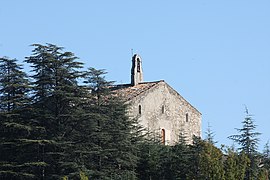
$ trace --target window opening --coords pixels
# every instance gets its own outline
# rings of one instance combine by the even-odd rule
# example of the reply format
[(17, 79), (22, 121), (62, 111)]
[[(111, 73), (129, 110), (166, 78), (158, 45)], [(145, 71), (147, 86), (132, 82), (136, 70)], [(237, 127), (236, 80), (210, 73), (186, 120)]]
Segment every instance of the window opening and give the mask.
[(186, 114), (186, 122), (190, 121), (189, 120), (189, 116), (187, 112)]
[(162, 109), (162, 114), (166, 113), (165, 112), (165, 108), (163, 104)]
[(164, 146), (165, 144), (165, 129), (162, 129), (161, 136), (161, 141)]
[(141, 105), (139, 105), (139, 114), (143, 113), (142, 112)]

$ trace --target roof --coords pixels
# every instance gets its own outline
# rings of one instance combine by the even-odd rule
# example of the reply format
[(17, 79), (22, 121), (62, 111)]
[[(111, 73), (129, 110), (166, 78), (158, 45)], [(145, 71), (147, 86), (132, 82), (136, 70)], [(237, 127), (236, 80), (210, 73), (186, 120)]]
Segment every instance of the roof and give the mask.
[(139, 85), (134, 86), (130, 84), (122, 84), (114, 86), (112, 89), (114, 91), (120, 96), (122, 97), (124, 101), (128, 101), (132, 99), (146, 91), (150, 89), (156, 85), (160, 82), (164, 82), (162, 79), (161, 81), (149, 82), (145, 82), (137, 84)]
[(163, 80), (159, 80), (161, 81), (148, 82), (144, 82), (140, 83), (139, 84), (134, 86), (130, 84), (122, 84), (114, 86), (111, 88), (115, 93), (116, 91), (117, 96), (121, 97), (123, 101), (129, 101), (143, 93), (149, 90), (157, 85), (162, 82), (165, 82), (166, 84), (174, 93), (185, 101), (193, 108), (201, 114), (196, 108), (192, 105), (176, 91)]

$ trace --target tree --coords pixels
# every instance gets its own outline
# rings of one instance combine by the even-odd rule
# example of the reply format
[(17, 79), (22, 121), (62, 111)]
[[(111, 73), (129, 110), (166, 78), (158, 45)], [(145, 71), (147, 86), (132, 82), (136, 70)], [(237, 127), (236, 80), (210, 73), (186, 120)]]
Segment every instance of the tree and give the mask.
[(250, 162), (248, 158), (244, 152), (240, 153), (240, 154), (235, 151), (234, 148), (228, 148), (225, 153), (226, 153), (225, 157), (224, 166), (225, 176), (225, 180), (236, 180), (234, 179), (243, 180), (245, 177), (245, 173), (248, 166)]
[(223, 157), (223, 155), (221, 151), (212, 144), (202, 140), (200, 138), (194, 137), (194, 141), (192, 146), (191, 144), (191, 151), (193, 155), (191, 161), (189, 174), (187, 179), (206, 179), (210, 180), (220, 179), (220, 180), (224, 179)]
[(208, 123), (208, 127), (206, 133), (206, 141), (211, 144), (215, 145), (217, 142), (218, 141), (214, 141), (214, 136), (215, 136), (213, 131), (211, 129), (210, 123)]
[(139, 127), (136, 119), (129, 118), (127, 115), (127, 106), (112, 90), (112, 82), (104, 80), (106, 72), (103, 70), (97, 70), (90, 67), (86, 73), (85, 81), (88, 92), (88, 96), (85, 100), (83, 107), (86, 113), (85, 119), (90, 120), (84, 122), (89, 124), (90, 130), (82, 135), (87, 137), (86, 142), (90, 142), (92, 147), (89, 151), (88, 155), (86, 155), (87, 160), (86, 167), (91, 170), (90, 174), (90, 178), (99, 179), (135, 179), (136, 176), (135, 171), (137, 163), (137, 153), (138, 149), (137, 144), (141, 137), (139, 134)]
[(269, 175), (270, 169), (270, 149), (269, 142), (268, 140), (266, 144), (265, 144), (262, 156), (262, 160), (261, 164), (265, 170), (267, 175), (268, 175), (268, 179), (270, 179), (270, 173)]
[(264, 157), (266, 158), (270, 158), (270, 147), (269, 142), (268, 140), (264, 147), (263, 154)]
[(171, 174), (174, 174), (174, 179), (187, 179), (187, 175), (188, 175), (192, 160), (192, 153), (189, 146), (186, 141), (187, 137), (186, 135), (183, 127), (181, 127), (179, 134), (179, 142), (177, 143), (173, 146), (171, 152), (172, 150), (171, 170), (174, 172)]
[(11, 59), (4, 57), (0, 59), (0, 138), (0, 179), (17, 179), (21, 178), (28, 179), (37, 178), (36, 174), (40, 169), (47, 165), (39, 160), (41, 160), (38, 152), (36, 151), (40, 143), (36, 143), (36, 146), (29, 146), (32, 142), (36, 141), (37, 134), (42, 134), (43, 130), (29, 117), (29, 112), (32, 110), (29, 107), (30, 100), (28, 96), (29, 88), (29, 82), (26, 73), (23, 72), (21, 65), (18, 65), (16, 59)]
[(0, 107), (0, 111), (3, 112), (9, 112), (13, 110), (18, 109), (25, 106), (28, 102), (28, 98), (27, 93), (29, 90), (29, 84), (26, 73), (23, 72), (21, 67), (22, 66), (17, 64), (17, 60), (15, 59), (10, 59), (7, 57), (2, 57), (4, 58), (0, 58), (0, 103), (1, 101)]
[[(128, 118), (127, 113), (127, 105), (113, 92), (112, 83), (105, 80), (105, 71), (91, 68), (86, 72), (81, 71), (82, 65), (71, 52), (64, 52), (63, 48), (50, 44), (43, 45), (34, 44), (33, 54), (26, 58), (25, 62), (30, 63), (32, 68), (31, 75), (32, 81), (29, 87), (29, 79), (16, 63), (16, 61), (1, 57), (0, 66), (0, 151), (0, 179), (17, 179), (21, 178), (28, 179), (88, 179), (88, 177), (95, 179), (136, 179), (136, 172), (138, 158), (139, 144), (142, 140), (142, 129), (135, 118)], [(78, 85), (79, 78), (84, 78), (86, 85)]]
[[(165, 146), (161, 144), (160, 140), (158, 141), (148, 140), (146, 139), (145, 141), (140, 144), (139, 159), (137, 167), (138, 178), (142, 180), (154, 180), (154, 179), (158, 180), (164, 178), (164, 173), (167, 173), (166, 170), (166, 166), (168, 165), (169, 159), (167, 159), (171, 157), (165, 156), (168, 154), (170, 147)], [(166, 165), (162, 164), (162, 162), (166, 162)], [(166, 158), (163, 161), (162, 158)], [(170, 175), (170, 172), (167, 174)], [(168, 168), (171, 166), (167, 167)]]
[(212, 144), (203, 142), (202, 152), (200, 153), (199, 160), (199, 164), (200, 174), (202, 178), (203, 179), (207, 179), (211, 180), (220, 179), (220, 180), (224, 179), (224, 173), (222, 160), (223, 156), (222, 152)]
[[(31, 118), (37, 122), (35, 123), (44, 128), (44, 133), (37, 138), (47, 143), (40, 144), (40, 150), (42, 153), (42, 160), (47, 166), (42, 170), (44, 178), (59, 178), (65, 176), (70, 177), (79, 176), (80, 170), (80, 162), (77, 162), (73, 149), (75, 145), (75, 143), (72, 138), (74, 135), (74, 129), (80, 122), (81, 110), (77, 105), (82, 97), (83, 92), (82, 88), (78, 85), (78, 78), (83, 77), (81, 70), (83, 64), (77, 61), (78, 58), (71, 52), (64, 52), (63, 48), (50, 44), (42, 45), (38, 44), (34, 44), (33, 54), (29, 57), (26, 58), (25, 62), (30, 63), (32, 68), (32, 73), (31, 77), (33, 78), (32, 87), (32, 103), (31, 107), (33, 110), (31, 113)], [(33, 142), (33, 146), (38, 143), (37, 142)]]
[(186, 142), (186, 136), (183, 128), (181, 128), (179, 135), (179, 141), (173, 146), (167, 146), (163, 144), (160, 140), (161, 138), (157, 134), (153, 134), (149, 133), (147, 139), (141, 144), (139, 156), (140, 157), (138, 166), (137, 171), (139, 175), (139, 179), (146, 179), (144, 180), (153, 179), (159, 180), (170, 179), (186, 179), (189, 170), (191, 157), (192, 157), (191, 152)]
[(256, 177), (258, 172), (259, 166), (258, 168), (257, 150), (259, 139), (258, 137), (261, 133), (254, 131), (256, 130), (256, 126), (252, 117), (248, 112), (247, 107), (246, 109), (246, 118), (245, 116), (243, 123), (242, 121), (243, 127), (240, 129), (235, 129), (241, 134), (233, 135), (229, 136), (229, 139), (233, 139), (232, 140), (240, 145), (239, 150), (244, 152), (248, 157), (250, 160), (250, 165), (247, 169), (246, 174), (246, 179), (252, 179)]

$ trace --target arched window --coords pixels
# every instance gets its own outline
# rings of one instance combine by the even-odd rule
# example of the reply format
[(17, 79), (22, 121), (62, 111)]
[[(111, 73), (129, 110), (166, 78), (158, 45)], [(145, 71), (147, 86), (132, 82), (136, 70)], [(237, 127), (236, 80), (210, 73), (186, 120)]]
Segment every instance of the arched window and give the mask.
[(165, 108), (163, 104), (162, 109), (162, 114), (166, 113), (165, 112)]
[(186, 115), (186, 122), (189, 122), (189, 116), (187, 112)]
[(142, 112), (141, 105), (139, 105), (139, 114), (143, 113)]
[(165, 144), (165, 129), (162, 129), (161, 134), (161, 141), (164, 146)]

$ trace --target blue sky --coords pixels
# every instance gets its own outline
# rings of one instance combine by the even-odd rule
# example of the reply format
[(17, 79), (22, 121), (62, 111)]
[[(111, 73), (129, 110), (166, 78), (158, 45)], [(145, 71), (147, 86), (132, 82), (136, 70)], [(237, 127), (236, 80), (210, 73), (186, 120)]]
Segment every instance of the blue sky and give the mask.
[(73, 51), (87, 66), (108, 70), (108, 80), (114, 80), (120, 83), (130, 83), (131, 49), (136, 53), (140, 54), (143, 60), (144, 81), (165, 80), (203, 114), (203, 136), (209, 122), (215, 134), (215, 139), (221, 144), (232, 145), (232, 141), (228, 140), (228, 136), (237, 133), (235, 128), (241, 128), (241, 122), (244, 118), (245, 104), (254, 116), (258, 131), (262, 133), (260, 144), (260, 150), (270, 138), (269, 132), (270, 118), (269, 108), (270, 96), (270, 10), (270, 1), (266, 0), (170, 0), (166, 1), (156, 0), (130, 0), (100, 1), (82, 0), (49, 0), (43, 1), (29, 0), (25, 1), (15, 0), (1, 0), (0, 5), (0, 56), (8, 56), (12, 58), (16, 58), (22, 62), (25, 56), (30, 56), (32, 48), (28, 45), (35, 43), (51, 43), (65, 47), (67, 51)]

